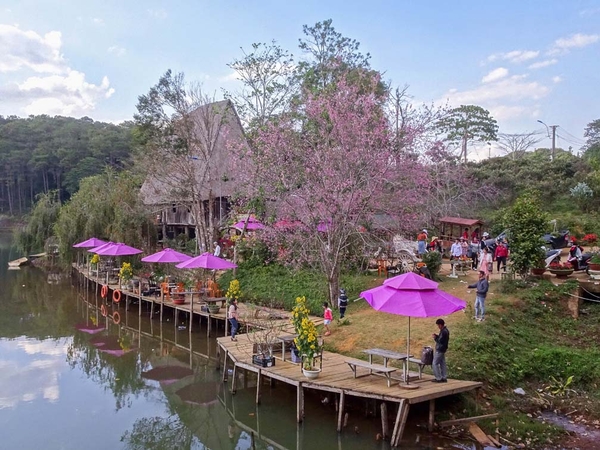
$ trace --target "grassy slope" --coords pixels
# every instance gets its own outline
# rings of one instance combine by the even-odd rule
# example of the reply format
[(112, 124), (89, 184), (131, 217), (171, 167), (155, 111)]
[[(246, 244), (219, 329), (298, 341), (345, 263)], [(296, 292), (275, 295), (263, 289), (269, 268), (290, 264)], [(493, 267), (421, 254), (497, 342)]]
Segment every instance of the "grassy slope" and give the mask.
[[(600, 397), (595, 393), (600, 382), (600, 356), (595, 337), (600, 317), (600, 304), (585, 303), (586, 313), (576, 322), (568, 313), (565, 294), (573, 290), (574, 284), (556, 286), (547, 280), (526, 288), (519, 288), (493, 279), (486, 305), (486, 322), (477, 323), (472, 320), (475, 291), (468, 289), (464, 279), (457, 280), (447, 279), (442, 272), (441, 289), (468, 301), (468, 309), (444, 318), (452, 334), (448, 360), (451, 377), (485, 382), (483, 410), (501, 412), (500, 432), (533, 448), (554, 439), (558, 431), (526, 416), (544, 407), (585, 410), (588, 416), (600, 418)], [(350, 303), (346, 321), (336, 321), (326, 344), (327, 349), (362, 358), (361, 349), (375, 347), (401, 350), (406, 347), (408, 318), (373, 311), (363, 300)], [(318, 311), (325, 294), (321, 278), (314, 274), (289, 272), (285, 269), (262, 269), (237, 272), (243, 288), (252, 297), (260, 299), (271, 298), (287, 305), (298, 295), (307, 295)], [(418, 354), (423, 345), (432, 345), (431, 334), (436, 331), (435, 318), (427, 319), (411, 319), (411, 353)], [(381, 284), (382, 279), (372, 276), (345, 277), (344, 283), (349, 289), (350, 300), (356, 298), (361, 289)], [(550, 395), (550, 388), (561, 390), (571, 374), (574, 382), (568, 387), (574, 389), (568, 396)], [(459, 403), (452, 406), (452, 410), (464, 409), (475, 414), (472, 397), (465, 396)], [(522, 398), (511, 392), (519, 386), (529, 394)], [(494, 432), (495, 424), (482, 422), (488, 432)], [(474, 272), (465, 281), (474, 282)]]

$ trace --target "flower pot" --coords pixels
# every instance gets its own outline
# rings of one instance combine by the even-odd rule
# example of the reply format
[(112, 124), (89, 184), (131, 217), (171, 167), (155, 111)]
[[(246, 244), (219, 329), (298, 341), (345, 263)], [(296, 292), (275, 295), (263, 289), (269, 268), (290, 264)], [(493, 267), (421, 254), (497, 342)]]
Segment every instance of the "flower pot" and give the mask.
[(303, 375), (308, 379), (311, 380), (318, 378), (319, 375), (322, 369), (318, 369), (314, 368), (310, 369), (302, 368)]
[(600, 271), (600, 263), (588, 263), (589, 270)]
[(536, 276), (540, 276), (544, 274), (546, 270), (546, 268), (531, 268), (530, 270), (531, 274)]
[(182, 299), (175, 298), (171, 301), (173, 301), (173, 304), (177, 305), (181, 305), (185, 304), (185, 299), (181, 298)]
[(574, 269), (550, 269), (550, 273), (554, 274), (557, 278), (561, 278), (562, 279), (566, 278), (574, 272)]
[(275, 366), (275, 358), (272, 356), (257, 355), (253, 355), (252, 358), (252, 363), (259, 366), (264, 368), (271, 367)]
[(211, 314), (215, 314), (219, 313), (220, 309), (220, 305), (214, 305), (210, 304), (212, 305), (208, 305), (208, 312)]

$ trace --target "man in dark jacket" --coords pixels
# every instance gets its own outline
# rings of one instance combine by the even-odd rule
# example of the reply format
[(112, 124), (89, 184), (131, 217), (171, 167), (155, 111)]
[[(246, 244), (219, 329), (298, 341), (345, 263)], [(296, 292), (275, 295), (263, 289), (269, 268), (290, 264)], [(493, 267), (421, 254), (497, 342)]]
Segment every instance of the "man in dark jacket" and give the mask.
[(479, 273), (479, 278), (477, 282), (468, 286), (468, 288), (476, 288), (475, 314), (475, 318), (478, 322), (485, 320), (484, 313), (485, 315), (485, 300), (487, 293), (489, 289), (489, 283), (486, 276), (485, 272), (481, 271)]
[(448, 348), (450, 334), (448, 328), (446, 327), (443, 319), (437, 319), (436, 324), (441, 333), (437, 334), (431, 334), (436, 343), (432, 368), (436, 379), (431, 381), (435, 382), (447, 382), (447, 368), (445, 360), (445, 353)]

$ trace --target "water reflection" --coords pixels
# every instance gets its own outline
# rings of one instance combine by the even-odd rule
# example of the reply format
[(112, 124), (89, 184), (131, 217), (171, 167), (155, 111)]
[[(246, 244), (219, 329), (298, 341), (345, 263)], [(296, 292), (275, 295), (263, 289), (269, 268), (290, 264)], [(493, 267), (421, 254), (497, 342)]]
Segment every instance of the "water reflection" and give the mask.
[[(350, 413), (349, 429), (340, 435), (336, 433), (336, 415), (333, 400), (325, 404), (319, 394), (307, 393), (305, 422), (299, 425), (295, 421), (296, 390), (281, 384), (263, 386), (262, 405), (255, 406), (256, 377), (241, 378), (236, 396), (228, 392), (229, 385), (221, 382), (217, 364), (215, 340), (206, 338), (204, 330), (194, 323), (194, 333), (190, 333), (186, 323), (168, 316), (165, 322), (138, 316), (137, 305), (128, 311), (123, 305), (108, 304), (106, 318), (101, 313), (102, 300), (74, 281), (52, 279), (50, 284), (44, 273), (31, 267), (17, 271), (6, 272), (6, 263), (12, 256), (0, 240), (0, 281), (3, 287), (0, 299), (0, 428), (3, 432), (0, 448), (93, 449), (209, 449), (335, 448), (347, 450), (371, 448), (386, 449), (388, 444), (374, 439), (380, 428), (380, 420), (371, 414), (365, 418), (363, 401), (357, 401)], [(421, 437), (410, 429), (405, 436), (410, 448), (472, 448), (434, 439), (425, 434)], [(116, 325), (110, 317), (115, 310), (120, 312), (121, 322)]]

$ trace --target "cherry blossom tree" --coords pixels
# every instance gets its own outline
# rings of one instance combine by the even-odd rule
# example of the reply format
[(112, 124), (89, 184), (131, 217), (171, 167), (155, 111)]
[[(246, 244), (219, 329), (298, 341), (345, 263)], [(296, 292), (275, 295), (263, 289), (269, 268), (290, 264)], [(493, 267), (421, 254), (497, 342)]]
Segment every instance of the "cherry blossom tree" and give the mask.
[[(420, 192), (428, 182), (417, 159), (394, 150), (391, 140), (390, 124), (375, 89), (380, 83), (379, 77), (368, 72), (363, 80), (355, 80), (358, 75), (354, 72), (351, 79), (342, 76), (334, 87), (317, 93), (304, 92), (305, 103), (299, 104), (292, 103), (290, 109), (259, 131), (252, 148), (241, 148), (239, 173), (248, 174), (241, 197), (256, 199), (259, 195), (266, 200), (274, 224), (264, 235), (285, 262), (319, 268), (326, 276), (329, 288), (329, 299), (333, 302), (338, 294), (340, 270), (349, 254), (350, 247), (361, 240), (361, 235), (383, 223), (397, 231), (412, 229), (419, 214), (419, 206), (422, 200)], [(409, 142), (411, 131), (406, 129), (405, 141)], [(373, 83), (372, 89), (364, 89), (365, 83)]]

